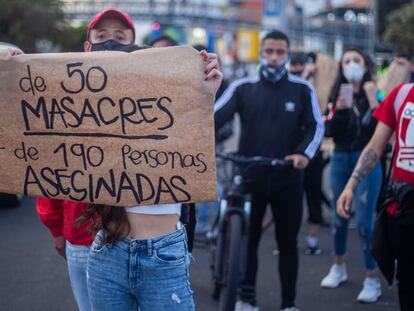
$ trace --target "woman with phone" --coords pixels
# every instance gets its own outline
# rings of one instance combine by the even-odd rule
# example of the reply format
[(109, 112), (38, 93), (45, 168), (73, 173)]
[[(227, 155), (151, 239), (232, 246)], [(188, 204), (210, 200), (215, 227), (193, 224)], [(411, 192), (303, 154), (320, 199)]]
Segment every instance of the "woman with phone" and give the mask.
[[(345, 257), (347, 245), (347, 236), (349, 220), (342, 218), (336, 213), (335, 204), (347, 181), (351, 176), (354, 167), (363, 149), (370, 139), (375, 130), (376, 122), (371, 116), (372, 112), (379, 104), (376, 98), (376, 87), (372, 76), (373, 64), (369, 57), (355, 47), (345, 51), (341, 59), (338, 75), (331, 92), (330, 103), (330, 112), (326, 124), (326, 135), (332, 137), (335, 143), (335, 149), (331, 158), (330, 179), (330, 184), (333, 195), (332, 205), (333, 209), (332, 227), (334, 247), (334, 263), (330, 269), (329, 274), (321, 281), (321, 288), (337, 288), (341, 283), (346, 282), (348, 277), (345, 262)], [(376, 271), (376, 263), (369, 251), (369, 247), (372, 234), (376, 203), (379, 195), (382, 181), (381, 167), (379, 163), (359, 184), (355, 191), (354, 201), (356, 222), (364, 256), (364, 262), (366, 273), (362, 291), (358, 294), (357, 301), (365, 303), (375, 303), (381, 295), (381, 286)]]

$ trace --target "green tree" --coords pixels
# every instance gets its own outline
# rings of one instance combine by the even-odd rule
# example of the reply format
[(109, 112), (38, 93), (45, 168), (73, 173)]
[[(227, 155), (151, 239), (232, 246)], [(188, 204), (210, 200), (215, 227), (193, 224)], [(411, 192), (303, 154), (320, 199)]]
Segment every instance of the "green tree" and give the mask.
[(412, 56), (414, 55), (414, 1), (410, 2), (412, 3), (407, 4), (396, 10), (392, 12), (388, 15), (388, 21), (386, 29), (384, 35), (385, 40), (396, 45), (398, 50), (400, 53)]
[(20, 47), (27, 53), (31, 53), (36, 52), (36, 44), (41, 40), (54, 42), (64, 28), (66, 29), (65, 22), (60, 0), (0, 0), (0, 41), (12, 43)]
[(58, 30), (57, 37), (53, 39), (54, 43), (60, 51), (65, 52), (83, 52), (83, 44), (86, 39), (87, 28), (87, 24), (84, 23), (78, 26), (74, 26), (67, 24), (61, 26)]

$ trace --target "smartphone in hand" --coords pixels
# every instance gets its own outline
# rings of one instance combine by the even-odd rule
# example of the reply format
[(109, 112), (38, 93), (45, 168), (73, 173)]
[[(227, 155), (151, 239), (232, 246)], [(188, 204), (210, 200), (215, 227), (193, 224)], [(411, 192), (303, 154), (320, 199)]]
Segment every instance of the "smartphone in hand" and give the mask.
[(345, 107), (348, 108), (352, 108), (353, 102), (353, 88), (352, 84), (344, 84), (344, 83), (340, 85), (340, 87), (339, 96), (342, 97), (345, 103)]

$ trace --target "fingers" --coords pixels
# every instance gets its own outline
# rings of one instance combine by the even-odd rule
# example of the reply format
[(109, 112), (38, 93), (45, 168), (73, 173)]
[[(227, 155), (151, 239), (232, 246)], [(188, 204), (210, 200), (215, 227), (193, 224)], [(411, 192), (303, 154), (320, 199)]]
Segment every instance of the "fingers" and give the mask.
[(205, 68), (205, 70), (207, 73), (214, 69), (218, 69), (219, 71), (220, 67), (217, 59), (213, 59), (215, 60), (210, 61)]
[(208, 53), (207, 51), (203, 50), (199, 52), (201, 56), (202, 56), (204, 61), (208, 62), (215, 59), (219, 59), (218, 58), (217, 54), (213, 53)]
[(205, 80), (211, 80), (212, 78), (217, 79), (222, 78), (222, 73), (220, 72), (220, 68), (218, 60), (217, 55), (213, 53), (208, 53), (204, 50), (200, 52), (200, 54), (203, 58), (203, 59), (207, 64), (204, 70), (205, 75)]
[(211, 70), (207, 75), (206, 73), (205, 79), (206, 81), (211, 80), (216, 80), (221, 79), (223, 78), (223, 74), (218, 69), (215, 69)]
[(283, 159), (288, 160), (294, 161), (293, 162), (293, 167), (295, 168), (299, 168), (297, 167), (298, 165), (298, 158), (296, 156), (292, 155), (289, 155), (287, 156)]
[(350, 206), (350, 202), (349, 198), (345, 195), (341, 195), (338, 200), (337, 203), (337, 212), (342, 218), (347, 219), (349, 218)]
[(65, 248), (60, 248), (56, 247), (56, 249), (59, 255), (62, 256), (66, 261), (66, 252)]
[[(214, 66), (219, 66), (218, 59), (218, 58), (217, 54), (213, 53), (208, 53), (204, 50), (203, 50), (199, 52), (201, 56), (202, 57), (204, 62), (205, 62), (209, 65), (210, 63), (214, 63), (216, 65)], [(216, 68), (219, 69), (219, 67)]]
[(300, 160), (298, 165), (298, 169), (305, 169), (309, 163), (309, 159), (303, 156), (302, 156), (298, 159)]
[(348, 215), (345, 212), (343, 208), (343, 203), (339, 201), (337, 202), (337, 206), (336, 210), (339, 216), (343, 218), (347, 218)]
[(17, 50), (14, 50), (14, 49), (10, 51), (10, 55), (13, 56), (15, 56), (23, 54), (21, 51)]
[(293, 162), (293, 167), (296, 169), (305, 169), (309, 162), (309, 160), (305, 157), (301, 155), (289, 155), (284, 158), (286, 160), (292, 160)]
[(302, 167), (300, 160), (301, 159), (299, 159), (295, 157), (294, 159), (293, 157), (293, 165), (295, 169), (301, 169)]
[(347, 108), (345, 106), (345, 99), (344, 101), (343, 97), (340, 96), (338, 99), (337, 103), (336, 104), (337, 109), (343, 109)]

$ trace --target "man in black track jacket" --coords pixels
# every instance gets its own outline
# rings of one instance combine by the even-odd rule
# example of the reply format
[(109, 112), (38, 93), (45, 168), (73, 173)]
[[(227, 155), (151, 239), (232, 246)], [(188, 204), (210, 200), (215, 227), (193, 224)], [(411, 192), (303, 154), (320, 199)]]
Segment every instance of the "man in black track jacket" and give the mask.
[(257, 251), (261, 235), (261, 226), (267, 203), (271, 204), (276, 230), (276, 238), (280, 253), (279, 269), (282, 291), (281, 306), (283, 310), (299, 310), (294, 307), (298, 266), (297, 236), (299, 232), (302, 216), (303, 170), (316, 153), (322, 140), (324, 129), (317, 97), (313, 87), (306, 81), (287, 73), (286, 66), (289, 44), (289, 39), (283, 32), (271, 31), (261, 41), (261, 69), (257, 76), (240, 79), (232, 84), (217, 101), (215, 107), (215, 124), (217, 129), (233, 118), (236, 113), (241, 117), (241, 134), (239, 144), (239, 154), (246, 156), (261, 156), (293, 160), (293, 168), (272, 169), (265, 167), (254, 171), (254, 182), (248, 187), (252, 195), (252, 207), (247, 266), (245, 277), (240, 293), (241, 300), (237, 302), (236, 311), (258, 310), (256, 299), (255, 286), (257, 267)]

